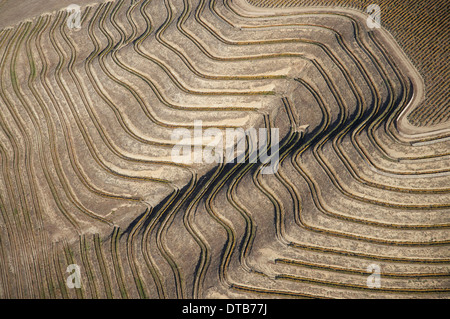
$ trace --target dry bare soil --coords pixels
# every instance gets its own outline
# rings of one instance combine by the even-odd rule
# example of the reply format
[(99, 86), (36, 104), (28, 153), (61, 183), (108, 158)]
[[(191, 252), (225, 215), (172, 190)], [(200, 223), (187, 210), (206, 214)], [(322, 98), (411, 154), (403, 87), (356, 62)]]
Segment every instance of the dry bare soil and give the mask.
[[(119, 0), (106, 2), (78, 1), (82, 13), (80, 30), (68, 28), (66, 7), (73, 1), (30, 1), (26, 4), (6, 0), (0, 1), (0, 204), (0, 298), (8, 298), (332, 298), (448, 298), (450, 294), (450, 189), (448, 99), (448, 60), (435, 55), (436, 65), (442, 65), (442, 83), (411, 59), (420, 55), (420, 49), (399, 45), (392, 24), (386, 29), (368, 29), (364, 9), (336, 1), (332, 7), (309, 1), (181, 0)], [(170, 155), (176, 142), (170, 138), (174, 129), (184, 128), (193, 133), (195, 120), (202, 120), (204, 128), (279, 128), (280, 164), (276, 174), (262, 174), (263, 163), (213, 163), (179, 164)], [(70, 289), (66, 284), (68, 265), (81, 266), (81, 289)], [(381, 270), (381, 286), (375, 289), (366, 283), (376, 268)], [(386, 1), (382, 1), (387, 18), (388, 24), (395, 20)]]

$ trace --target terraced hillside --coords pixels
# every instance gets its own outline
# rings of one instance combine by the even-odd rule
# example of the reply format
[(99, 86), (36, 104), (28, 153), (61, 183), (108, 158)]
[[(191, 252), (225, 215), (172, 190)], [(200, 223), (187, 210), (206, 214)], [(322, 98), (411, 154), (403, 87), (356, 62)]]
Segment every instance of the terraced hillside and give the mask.
[(382, 0), (370, 2), (358, 0), (248, 0), (249, 4), (259, 7), (269, 8), (315, 6), (332, 7), (336, 6), (360, 10), (365, 12), (370, 3), (378, 4), (381, 9), (381, 17), (382, 25), (392, 33), (423, 76), (427, 89), (424, 101), (413, 110), (406, 115), (407, 119), (412, 125), (422, 128), (423, 131), (438, 130), (449, 126), (450, 114), (450, 84), (449, 80), (450, 68), (448, 61), (450, 57), (450, 52), (447, 44), (450, 40), (450, 23), (447, 15), (450, 10), (450, 4), (447, 0), (426, 1)]
[[(384, 29), (367, 30), (365, 15), (357, 11), (339, 8), (257, 8), (242, 0), (119, 0), (82, 7), (81, 29), (69, 29), (66, 23), (69, 15), (65, 10), (43, 15), (0, 32), (0, 298), (281, 298), (291, 297), (344, 298), (446, 298), (450, 297), (449, 141), (445, 132), (432, 138), (403, 132), (399, 117), (405, 109), (417, 107), (424, 98), (423, 79), (393, 39)], [(263, 163), (178, 164), (171, 158), (173, 129), (182, 128), (194, 132), (194, 121), (200, 120), (205, 128), (280, 128), (280, 163), (276, 174), (262, 174)], [(67, 265), (78, 264), (81, 269), (81, 289), (71, 289), (66, 285)], [(380, 288), (368, 288), (369, 265), (380, 266), (382, 279)], [(247, 157), (257, 151), (248, 147)]]

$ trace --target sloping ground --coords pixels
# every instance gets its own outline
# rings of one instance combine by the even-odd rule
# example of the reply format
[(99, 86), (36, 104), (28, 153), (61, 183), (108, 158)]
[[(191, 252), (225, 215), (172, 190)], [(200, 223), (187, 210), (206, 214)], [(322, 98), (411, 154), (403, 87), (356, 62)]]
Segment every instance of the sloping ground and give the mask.
[(250, 4), (260, 7), (269, 8), (314, 6), (351, 8), (365, 12), (369, 4), (376, 3), (381, 7), (381, 19), (383, 27), (390, 31), (421, 73), (424, 78), (427, 90), (425, 99), (422, 104), (408, 114), (408, 119), (414, 126), (434, 129), (444, 127), (449, 127), (450, 113), (450, 64), (446, 61), (450, 60), (450, 50), (446, 44), (450, 42), (450, 23), (447, 15), (450, 10), (450, 2), (444, 0), (428, 1), (381, 0), (372, 2), (357, 0), (247, 0)]
[[(448, 298), (450, 290), (449, 193), (449, 139), (405, 138), (397, 132), (396, 119), (408, 105), (418, 105), (424, 88), (420, 76), (388, 34), (382, 30), (368, 31), (362, 13), (341, 9), (294, 8), (275, 10), (257, 9), (241, 1), (168, 0), (160, 1), (116, 1), (83, 8), (82, 27), (78, 32), (66, 27), (67, 12), (63, 11), (0, 31), (0, 155), (2, 171), (0, 182), (0, 296), (4, 298), (98, 298), (267, 297), (396, 298), (413, 297)], [(181, 165), (171, 161), (173, 128), (193, 129), (194, 120), (203, 120), (204, 127), (280, 127), (280, 165), (277, 174), (263, 176), (260, 164)], [(82, 267), (82, 289), (68, 289), (65, 284), (67, 265), (76, 263)], [(382, 287), (374, 289), (366, 285), (370, 264), (379, 265), (382, 271)]]
[(18, 1), (12, 0), (0, 0), (0, 28), (6, 28), (14, 26), (25, 20), (31, 20), (43, 14), (54, 13), (68, 7), (69, 5), (74, 4), (81, 6), (106, 2), (106, 0), (80, 0), (76, 1), (70, 0), (45, 0), (47, 1), (37, 0)]

